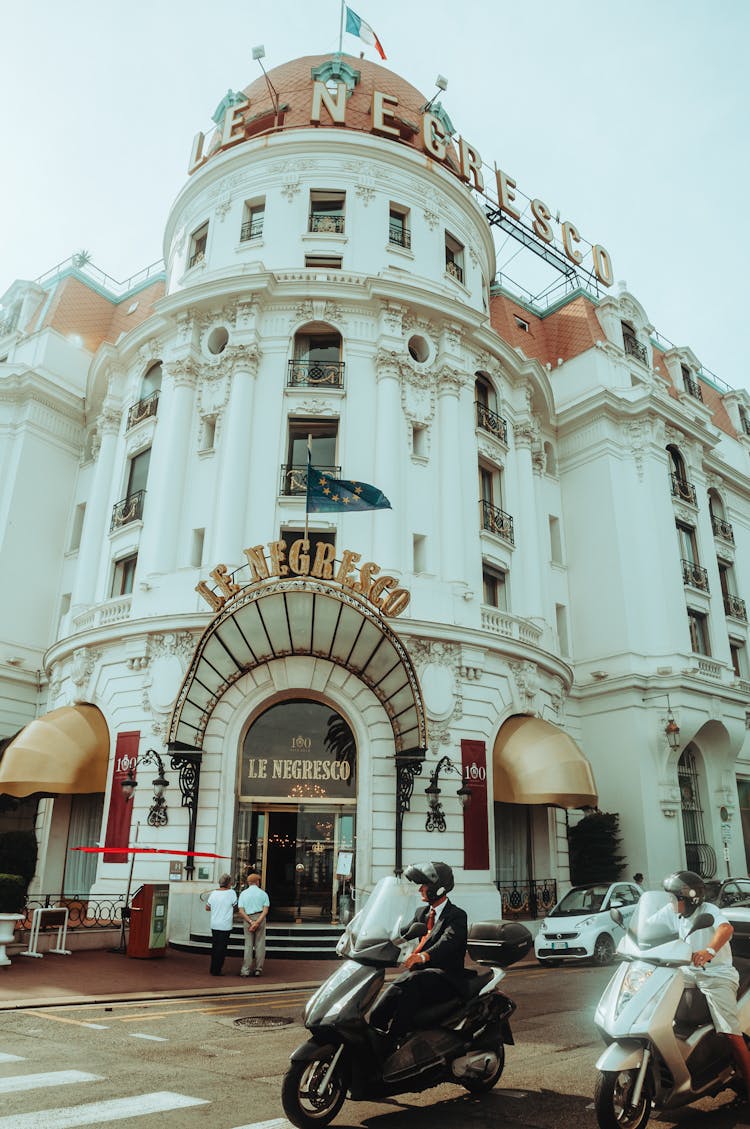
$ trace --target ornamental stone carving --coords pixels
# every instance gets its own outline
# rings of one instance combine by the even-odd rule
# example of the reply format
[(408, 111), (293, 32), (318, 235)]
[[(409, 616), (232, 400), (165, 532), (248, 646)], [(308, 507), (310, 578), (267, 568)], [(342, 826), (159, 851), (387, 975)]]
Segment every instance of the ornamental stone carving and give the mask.
[(232, 373), (239, 371), (247, 372), (254, 376), (258, 374), (257, 373), (261, 357), (261, 353), (257, 345), (240, 344), (227, 347), (222, 355), (222, 360)]
[(301, 401), (295, 405), (297, 410), (309, 415), (338, 416), (340, 408), (337, 401), (314, 399)]
[(509, 663), (515, 684), (520, 707), (524, 712), (538, 714), (537, 699), (540, 684), (539, 673), (535, 664), (529, 661), (514, 661)]
[(227, 214), (231, 208), (232, 200), (231, 192), (226, 191), (222, 196), (220, 196), (215, 207), (215, 214), (219, 221), (223, 223)]
[(152, 716), (152, 730), (155, 736), (165, 739), (169, 719), (176, 697), (195, 648), (195, 640), (191, 632), (176, 632), (149, 636), (146, 646), (146, 661), (148, 669), (143, 681), (143, 706)]
[(391, 302), (381, 305), (381, 310), (385, 329), (395, 336), (401, 336), (404, 331), (404, 319), (406, 312), (406, 308)]
[(171, 380), (175, 387), (193, 387), (202, 373), (202, 367), (191, 354), (171, 361), (164, 366), (164, 375)]
[(313, 320), (314, 316), (314, 309), (312, 301), (307, 300), (297, 304), (294, 308), (293, 316), (296, 321), (302, 323)]
[(643, 482), (644, 472), (644, 455), (647, 437), (646, 430), (641, 420), (627, 422), (624, 426), (625, 437), (635, 464), (638, 479)]
[(83, 647), (74, 650), (70, 670), (70, 678), (76, 690), (77, 701), (84, 700), (90, 696), (90, 689), (89, 685), (94, 668), (101, 655), (101, 651), (90, 648)]
[(435, 230), (439, 222), (440, 216), (440, 199), (434, 188), (430, 187), (426, 192), (420, 192), (423, 198), (423, 214), (426, 221), (431, 230)]
[(428, 741), (431, 752), (436, 755), (441, 747), (452, 744), (451, 728), (463, 715), (463, 701), (459, 691), (460, 681), (461, 649), (459, 645), (415, 637), (411, 637), (408, 644), (410, 656), (417, 669), (428, 719)]

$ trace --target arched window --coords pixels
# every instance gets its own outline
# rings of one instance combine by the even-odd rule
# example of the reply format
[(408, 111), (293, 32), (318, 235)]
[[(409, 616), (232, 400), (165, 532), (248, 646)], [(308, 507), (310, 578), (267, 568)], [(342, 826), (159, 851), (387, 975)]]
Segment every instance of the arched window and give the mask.
[(152, 394), (161, 390), (162, 382), (162, 362), (159, 360), (150, 365), (143, 375), (141, 383), (141, 399), (143, 400)]
[(299, 329), (294, 337), (293, 359), (289, 361), (288, 386), (293, 387), (302, 387), (306, 386), (339, 388), (343, 387), (344, 363), (341, 358), (342, 348), (341, 334), (330, 326), (312, 324)]
[(671, 488), (672, 496), (681, 500), (689, 502), (693, 505), (697, 505), (697, 500), (695, 488), (688, 480), (685, 464), (682, 456), (676, 445), (670, 444), (666, 449), (669, 455), (671, 471)]
[(715, 851), (706, 841), (698, 768), (692, 745), (687, 747), (681, 755), (678, 764), (678, 782), (680, 791), (683, 831), (687, 868), (707, 879), (712, 878), (716, 873), (717, 863)]
[(476, 422), (477, 427), (494, 435), (503, 442), (507, 444), (507, 422), (497, 414), (497, 399), (494, 387), (486, 376), (478, 372), (475, 381), (475, 400)]
[(159, 360), (152, 363), (146, 370), (141, 379), (140, 393), (138, 401), (130, 407), (128, 414), (127, 430), (141, 422), (156, 415), (162, 380), (162, 362)]

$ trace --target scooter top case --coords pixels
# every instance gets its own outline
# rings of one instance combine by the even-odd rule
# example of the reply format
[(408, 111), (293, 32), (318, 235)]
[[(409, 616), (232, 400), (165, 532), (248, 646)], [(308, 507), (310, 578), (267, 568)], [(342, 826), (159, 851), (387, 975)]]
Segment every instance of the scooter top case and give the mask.
[(506, 968), (524, 958), (533, 946), (533, 936), (527, 928), (518, 922), (485, 922), (475, 922), (471, 927), (468, 936), (468, 951), (472, 959), (480, 964), (486, 964)]

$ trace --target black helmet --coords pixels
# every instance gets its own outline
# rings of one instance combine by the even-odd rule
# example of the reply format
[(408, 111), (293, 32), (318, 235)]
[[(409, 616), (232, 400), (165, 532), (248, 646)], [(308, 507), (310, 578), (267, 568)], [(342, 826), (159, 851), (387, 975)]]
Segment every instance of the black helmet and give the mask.
[(690, 917), (696, 909), (705, 899), (705, 885), (703, 880), (697, 873), (685, 870), (674, 873), (666, 877), (663, 883), (664, 890), (676, 898), (683, 899), (685, 903), (685, 910), (684, 917)]
[(454, 888), (454, 878), (452, 869), (447, 863), (436, 861), (431, 861), (423, 864), (408, 866), (404, 872), (404, 876), (410, 881), (419, 886), (427, 886), (426, 893), (427, 899), (431, 903), (440, 899)]

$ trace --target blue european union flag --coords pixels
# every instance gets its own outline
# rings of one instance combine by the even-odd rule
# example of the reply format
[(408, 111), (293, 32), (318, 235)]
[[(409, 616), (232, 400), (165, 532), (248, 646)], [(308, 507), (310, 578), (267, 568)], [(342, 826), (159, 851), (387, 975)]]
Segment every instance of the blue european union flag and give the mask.
[(307, 512), (352, 512), (368, 510), (391, 508), (390, 502), (378, 488), (370, 484), (362, 482), (335, 478), (325, 471), (309, 465), (307, 475)]

